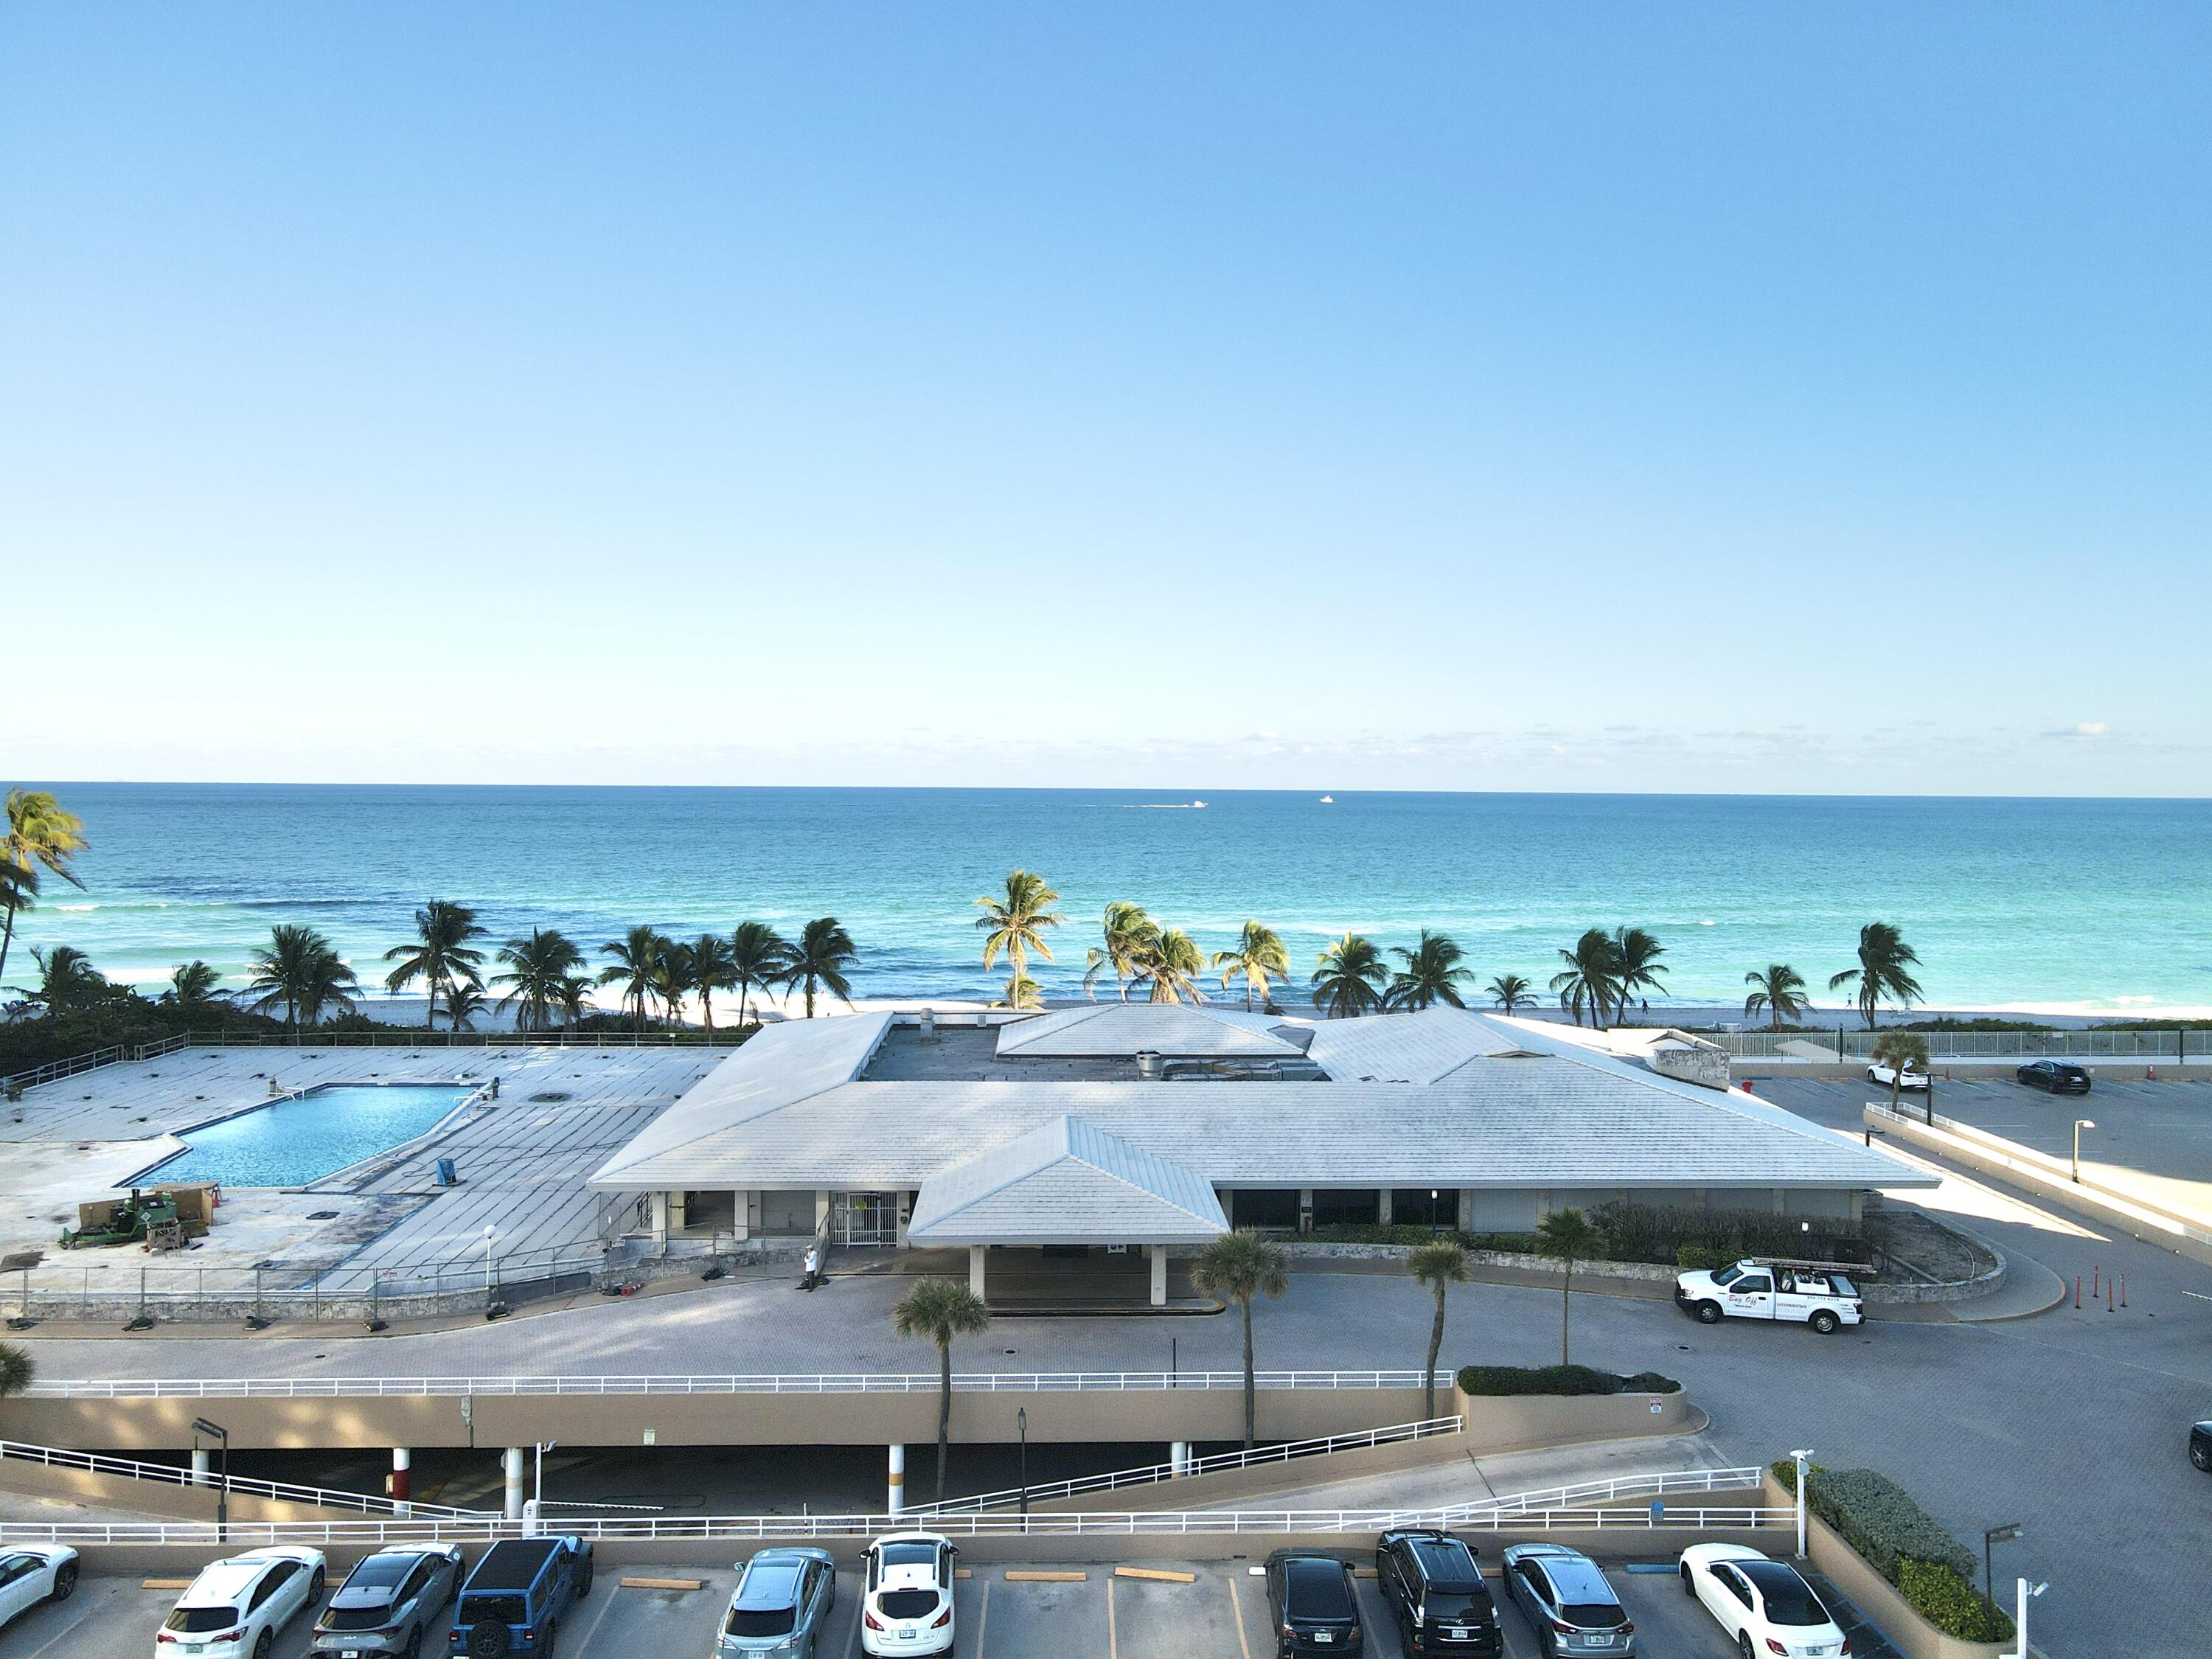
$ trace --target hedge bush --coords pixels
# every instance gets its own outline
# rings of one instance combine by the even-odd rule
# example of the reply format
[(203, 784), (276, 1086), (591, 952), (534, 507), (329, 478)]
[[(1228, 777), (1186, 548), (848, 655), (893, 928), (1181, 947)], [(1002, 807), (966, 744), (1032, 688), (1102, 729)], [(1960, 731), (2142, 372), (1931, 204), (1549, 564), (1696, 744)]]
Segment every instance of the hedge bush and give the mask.
[(1607, 1255), (1612, 1259), (1685, 1266), (1680, 1256), (1686, 1247), (1707, 1252), (1719, 1267), (1750, 1255), (1808, 1256), (1863, 1264), (1872, 1260), (1861, 1225), (1844, 1218), (1798, 1218), (1769, 1212), (1672, 1207), (1614, 1202), (1598, 1206), (1591, 1218), (1604, 1237)]
[[(1972, 1584), (1977, 1564), (1970, 1553), (1895, 1483), (1871, 1469), (1833, 1471), (1812, 1464), (1807, 1506), (1900, 1592), (1910, 1606), (1939, 1632), (1965, 1641), (2002, 1641), (2013, 1635), (2012, 1620)], [(1771, 1466), (1780, 1486), (1794, 1495), (1797, 1473), (1794, 1461), (1784, 1460)]]
[(1701, 1245), (1686, 1243), (1679, 1246), (1675, 1253), (1674, 1265), (1683, 1271), (1711, 1271), (1727, 1265), (1729, 1260), (1723, 1252)]
[(1491, 1397), (1534, 1395), (1565, 1396), (1607, 1395), (1622, 1393), (1673, 1393), (1680, 1390), (1680, 1382), (1651, 1371), (1627, 1377), (1584, 1366), (1570, 1364), (1540, 1367), (1472, 1365), (1462, 1368), (1455, 1377), (1460, 1389), (1469, 1395)]
[(1413, 1224), (1390, 1224), (1339, 1223), (1316, 1226), (1310, 1237), (1318, 1242), (1419, 1246), (1440, 1239), (1455, 1239), (1468, 1249), (1537, 1254), (1538, 1236), (1526, 1233), (1471, 1233)]

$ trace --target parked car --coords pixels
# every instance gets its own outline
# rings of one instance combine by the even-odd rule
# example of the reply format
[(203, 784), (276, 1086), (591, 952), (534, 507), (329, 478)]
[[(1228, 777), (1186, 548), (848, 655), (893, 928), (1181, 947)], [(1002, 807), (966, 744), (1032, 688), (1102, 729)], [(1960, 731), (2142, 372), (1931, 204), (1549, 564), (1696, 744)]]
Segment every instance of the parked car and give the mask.
[(862, 1557), (866, 1572), (862, 1594), (860, 1642), (863, 1653), (878, 1656), (951, 1652), (955, 1640), (954, 1565), (959, 1552), (948, 1538), (923, 1531), (888, 1535), (871, 1542)]
[(155, 1659), (268, 1659), (278, 1632), (296, 1615), (320, 1599), (326, 1579), (325, 1559), (320, 1550), (295, 1547), (269, 1547), (248, 1551), (204, 1566), (175, 1605), (155, 1635)]
[(362, 1558), (337, 1589), (315, 1624), (311, 1654), (348, 1659), (379, 1659), (393, 1655), (419, 1659), (428, 1631), (459, 1591), (465, 1559), (458, 1545), (426, 1543), (388, 1547)]
[(1334, 1555), (1310, 1550), (1286, 1549), (1273, 1552), (1263, 1564), (1267, 1596), (1276, 1634), (1276, 1659), (1288, 1659), (1296, 1655), (1358, 1653), (1364, 1642), (1351, 1565)]
[(0, 1550), (0, 1627), (34, 1607), (67, 1600), (74, 1591), (79, 1573), (78, 1553), (67, 1546), (29, 1546)]
[(1893, 1077), (1899, 1079), (1894, 1086), (1901, 1091), (1926, 1091), (1929, 1086), (1929, 1075), (1908, 1062), (1899, 1074), (1895, 1068), (1885, 1063), (1869, 1064), (1864, 1072), (1867, 1082), (1889, 1087)]
[(1830, 1334), (1844, 1326), (1862, 1324), (1864, 1316), (1862, 1293), (1848, 1273), (1837, 1266), (1752, 1257), (1713, 1272), (1686, 1271), (1678, 1273), (1674, 1295), (1676, 1304), (1704, 1323), (1716, 1323), (1724, 1317), (1802, 1322), (1821, 1334)]
[(580, 1535), (558, 1534), (501, 1540), (481, 1557), (462, 1587), (456, 1617), (449, 1636), (449, 1653), (479, 1659), (551, 1654), (559, 1622), (568, 1608), (592, 1591), (594, 1565), (591, 1542)]
[(1409, 1655), (1465, 1655), (1473, 1659), (1500, 1659), (1503, 1644), (1495, 1604), (1482, 1578), (1473, 1547), (1443, 1530), (1423, 1528), (1386, 1531), (1378, 1539), (1376, 1560), (1379, 1587), (1397, 1622), (1402, 1646)]
[(775, 1655), (777, 1659), (814, 1659), (836, 1596), (836, 1571), (830, 1553), (816, 1548), (790, 1547), (759, 1551), (740, 1567), (741, 1577), (731, 1598), (716, 1646), (717, 1659), (742, 1659), (747, 1656)]
[(1601, 1570), (1586, 1555), (1566, 1547), (1543, 1542), (1510, 1546), (1503, 1552), (1504, 1584), (1534, 1628), (1544, 1659), (1559, 1659), (1566, 1655), (1599, 1655), (1607, 1659), (1629, 1659), (1635, 1654), (1634, 1626)]
[[(2212, 1420), (2195, 1423), (2191, 1429), (2188, 1443), (2188, 1457), (2192, 1465), (2200, 1471), (2212, 1473)], [(57, 1592), (57, 1599), (66, 1592)]]
[(1836, 1659), (1850, 1652), (1849, 1640), (1819, 1597), (1795, 1569), (1746, 1546), (1722, 1543), (1692, 1545), (1680, 1558), (1680, 1575), (1685, 1592), (1698, 1600), (1746, 1655), (1779, 1656), (1781, 1659)]
[(2051, 1060), (2038, 1060), (2020, 1066), (2015, 1071), (2016, 1080), (2023, 1085), (2044, 1090), (2053, 1094), (2086, 1094), (2091, 1091), (2092, 1079), (2087, 1070), (2079, 1065)]

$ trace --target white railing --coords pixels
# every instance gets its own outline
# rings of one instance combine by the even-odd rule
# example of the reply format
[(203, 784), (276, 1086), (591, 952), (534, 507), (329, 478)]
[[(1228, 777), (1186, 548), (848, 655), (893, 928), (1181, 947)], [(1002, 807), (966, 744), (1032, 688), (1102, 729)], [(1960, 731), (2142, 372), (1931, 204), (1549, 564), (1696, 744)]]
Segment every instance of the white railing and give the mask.
[(1602, 1508), (1638, 1499), (1663, 1501), (1673, 1495), (1759, 1489), (1764, 1481), (1765, 1469), (1753, 1466), (1718, 1469), (1664, 1472), (1574, 1484), (1447, 1507), (1448, 1526), (1479, 1525), (1528, 1514), (1588, 1507)]
[[(954, 1514), (927, 1516), (930, 1529), (957, 1536), (976, 1537), (1346, 1534), (1366, 1537), (1391, 1528), (1447, 1525), (1443, 1510), (1310, 1510)], [(221, 1538), (213, 1522), (0, 1522), (0, 1544), (224, 1546), (291, 1544), (373, 1546), (422, 1539), (482, 1543), (526, 1535), (529, 1522), (499, 1519), (264, 1522), (232, 1521)], [(564, 1516), (539, 1530), (579, 1534), (598, 1540), (862, 1539), (910, 1526), (915, 1516), (902, 1515), (605, 1517)], [(1668, 1510), (1656, 1518), (1650, 1505), (1629, 1508), (1534, 1510), (1507, 1517), (1504, 1528), (1515, 1532), (1680, 1528), (1700, 1532), (1793, 1526), (1796, 1510), (1788, 1507), (1716, 1506)]]
[(1163, 1463), (909, 1506), (909, 1513), (934, 1516), (1050, 1499), (1300, 1459), (1334, 1452), (1416, 1441), (1461, 1431), (1464, 1420), (1457, 1415), (1214, 1455), (1190, 1460), (1181, 1467)]
[[(389, 1396), (730, 1395), (743, 1394), (935, 1394), (941, 1383), (935, 1373), (812, 1375), (657, 1375), (586, 1376), (313, 1376), (266, 1378), (135, 1378), (55, 1380), (34, 1382), (21, 1397), (55, 1399), (385, 1397)], [(1042, 1373), (994, 1372), (955, 1374), (952, 1387), (961, 1393), (1103, 1392), (1242, 1389), (1242, 1371), (1152, 1372), (1071, 1371)], [(1255, 1380), (1259, 1389), (1419, 1389), (1425, 1380), (1420, 1370), (1259, 1370)]]
[(422, 1503), (402, 1505), (391, 1498), (289, 1483), (234, 1476), (197, 1475), (189, 1468), (15, 1442), (0, 1441), (0, 1460), (209, 1491), (225, 1489), (232, 1495), (307, 1504), (399, 1518), (414, 1516), (428, 1518), (468, 1520), (496, 1518), (493, 1512)]

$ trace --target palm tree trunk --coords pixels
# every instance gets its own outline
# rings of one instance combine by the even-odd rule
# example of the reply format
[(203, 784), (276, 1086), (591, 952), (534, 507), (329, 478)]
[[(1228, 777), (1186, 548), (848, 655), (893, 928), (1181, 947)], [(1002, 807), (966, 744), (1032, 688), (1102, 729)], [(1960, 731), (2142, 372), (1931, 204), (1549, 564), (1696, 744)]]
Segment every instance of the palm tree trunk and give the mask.
[(1561, 1364), (1565, 1366), (1571, 1363), (1569, 1356), (1569, 1315), (1571, 1289), (1572, 1258), (1566, 1258), (1563, 1262), (1562, 1338)]
[(1255, 1444), (1255, 1370), (1251, 1299), (1249, 1296), (1242, 1298), (1243, 1352), (1244, 1384), (1244, 1448), (1249, 1450)]
[(434, 1030), (437, 1000), (438, 979), (434, 974), (426, 976), (427, 997), (425, 1030)]
[(1425, 1401), (1424, 1418), (1430, 1420), (1435, 1419), (1435, 1373), (1444, 1332), (1446, 1310), (1444, 1282), (1440, 1279), (1435, 1288), (1435, 1310), (1424, 1376)]
[(12, 894), (5, 908), (4, 927), (0, 927), (0, 975), (4, 975), (5, 963), (12, 940), (13, 927), (17, 908), (17, 903)]
[(940, 1361), (940, 1407), (938, 1431), (938, 1449), (936, 1498), (941, 1504), (945, 1496), (949, 1449), (949, 1423), (951, 1401), (951, 1376), (949, 1340), (939, 1341)]
[(706, 1034), (710, 1040), (714, 1031), (711, 1005), (711, 988), (702, 986), (701, 991), (703, 1019)]

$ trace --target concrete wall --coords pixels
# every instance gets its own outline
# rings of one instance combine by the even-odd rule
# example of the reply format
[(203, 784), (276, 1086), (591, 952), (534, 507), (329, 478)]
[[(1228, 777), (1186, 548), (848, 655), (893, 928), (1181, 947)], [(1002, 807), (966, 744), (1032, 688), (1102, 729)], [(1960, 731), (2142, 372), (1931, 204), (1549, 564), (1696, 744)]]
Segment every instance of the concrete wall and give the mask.
[[(568, 1395), (260, 1399), (13, 1400), (0, 1407), (0, 1425), (10, 1439), (96, 1451), (188, 1449), (195, 1416), (214, 1414), (240, 1449), (524, 1445), (546, 1438), (580, 1447), (654, 1444), (879, 1444), (935, 1441), (939, 1396), (933, 1390), (908, 1394)], [(1018, 1441), (1017, 1409), (1026, 1409), (1031, 1441), (1080, 1443), (1242, 1440), (1243, 1392), (1235, 1389), (982, 1393), (955, 1391), (951, 1434), (957, 1443), (1010, 1443)], [(1413, 1421), (1421, 1414), (1420, 1389), (1261, 1389), (1257, 1396), (1259, 1436), (1268, 1440), (1306, 1439)]]
[(1451, 1409), (1462, 1416), (1465, 1425), (1460, 1443), (1469, 1456), (1559, 1445), (1692, 1432), (1705, 1428), (1708, 1419), (1681, 1392), (1668, 1395), (1480, 1397), (1465, 1395), (1454, 1385)]
[[(218, 1493), (212, 1488), (188, 1487), (118, 1475), (49, 1467), (8, 1458), (0, 1462), (0, 1491), (155, 1519), (215, 1522)], [(232, 1522), (359, 1521), (364, 1518), (360, 1511), (272, 1499), (233, 1492), (228, 1512)], [(58, 1523), (74, 1519), (63, 1509), (52, 1517)]]

